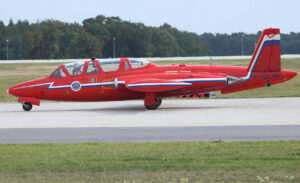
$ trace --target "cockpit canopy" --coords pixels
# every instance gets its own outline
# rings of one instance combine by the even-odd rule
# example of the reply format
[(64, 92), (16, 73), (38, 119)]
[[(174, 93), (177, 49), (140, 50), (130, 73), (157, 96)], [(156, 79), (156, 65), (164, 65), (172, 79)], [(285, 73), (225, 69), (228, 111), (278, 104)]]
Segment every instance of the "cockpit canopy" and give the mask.
[(65, 67), (68, 72), (69, 75), (79, 75), (83, 73), (84, 63), (85, 62), (75, 62), (77, 63), (72, 63), (64, 64)]
[(90, 61), (70, 63), (64, 64), (57, 68), (56, 71), (49, 77), (59, 77), (74, 76), (84, 74), (93, 74), (105, 72), (111, 72), (115, 71), (122, 70), (121, 67), (125, 70), (135, 69), (140, 68), (147, 66), (149, 62), (145, 60), (141, 59), (130, 58), (128, 59), (108, 59), (92, 60)]

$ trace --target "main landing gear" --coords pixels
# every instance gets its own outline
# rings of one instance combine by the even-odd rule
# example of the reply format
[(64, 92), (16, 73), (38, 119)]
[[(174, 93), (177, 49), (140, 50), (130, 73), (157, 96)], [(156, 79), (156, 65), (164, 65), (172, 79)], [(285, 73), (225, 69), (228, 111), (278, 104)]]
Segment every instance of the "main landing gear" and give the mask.
[(155, 98), (155, 100), (157, 103), (158, 104), (149, 105), (145, 105), (146, 109), (150, 110), (154, 110), (158, 108), (161, 104), (162, 103), (162, 99), (160, 98)]
[(25, 103), (22, 103), (22, 106), (25, 111), (30, 111), (32, 108), (32, 104), (27, 102), (23, 102)]

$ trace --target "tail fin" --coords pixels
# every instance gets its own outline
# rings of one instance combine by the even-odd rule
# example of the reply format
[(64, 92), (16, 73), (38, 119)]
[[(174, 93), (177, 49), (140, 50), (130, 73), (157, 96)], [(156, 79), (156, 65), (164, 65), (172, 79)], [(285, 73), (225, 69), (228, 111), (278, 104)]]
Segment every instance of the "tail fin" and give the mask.
[(270, 28), (263, 30), (263, 31), (256, 47), (250, 63), (248, 69), (248, 74), (246, 78), (244, 79), (250, 79), (253, 72), (277, 72), (281, 70), (280, 46), (280, 29)]

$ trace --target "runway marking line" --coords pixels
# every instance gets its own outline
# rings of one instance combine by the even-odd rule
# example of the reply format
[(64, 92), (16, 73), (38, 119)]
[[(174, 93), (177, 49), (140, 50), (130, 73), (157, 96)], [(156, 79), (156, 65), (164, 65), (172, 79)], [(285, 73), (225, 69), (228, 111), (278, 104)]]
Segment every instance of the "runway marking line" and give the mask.
[[(126, 124), (122, 123), (112, 124), (91, 124), (81, 125), (83, 124), (65, 125), (40, 125), (42, 124), (36, 125), (25, 126), (23, 125), (17, 125), (13, 127), (6, 126), (1, 126), (0, 129), (24, 128), (71, 128), (92, 127), (113, 127), (111, 128), (118, 127), (184, 127), (202, 125), (206, 127), (211, 126), (253, 126), (262, 125), (266, 124), (272, 126), (272, 124), (277, 126), (284, 125), (296, 125), (300, 124), (300, 121), (286, 122), (279, 121), (275, 122), (247, 122), (243, 123), (239, 122), (231, 122), (233, 123), (228, 122), (228, 123), (224, 122), (220, 122), (220, 123), (216, 122), (208, 123), (209, 122), (203, 123), (178, 123), (170, 125), (171, 124), (161, 125), (152, 124), (138, 125), (133, 125), (139, 123)], [(200, 126), (199, 126), (197, 127), (202, 127)]]

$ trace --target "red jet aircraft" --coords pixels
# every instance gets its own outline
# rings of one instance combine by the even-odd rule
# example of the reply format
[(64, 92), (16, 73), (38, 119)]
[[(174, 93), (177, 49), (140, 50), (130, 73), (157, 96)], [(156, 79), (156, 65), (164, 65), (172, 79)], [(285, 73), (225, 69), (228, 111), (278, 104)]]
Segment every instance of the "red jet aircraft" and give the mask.
[(8, 89), (8, 93), (17, 97), (20, 103), (21, 101), (24, 111), (30, 111), (33, 105), (40, 105), (40, 100), (71, 101), (111, 101), (124, 100), (143, 99), (146, 108), (152, 110), (157, 109), (161, 104), (161, 98), (166, 97), (220, 90), (224, 94), (262, 87), (280, 83), (290, 80), (298, 74), (297, 72), (281, 70), (280, 45), (280, 29), (269, 28), (263, 31), (256, 47), (250, 63), (248, 67), (185, 65), (158, 66), (152, 63), (142, 60), (131, 58), (126, 58), (107, 60), (98, 60), (92, 59), (89, 61), (64, 64), (58, 67), (49, 77), (33, 80), (16, 85)]

